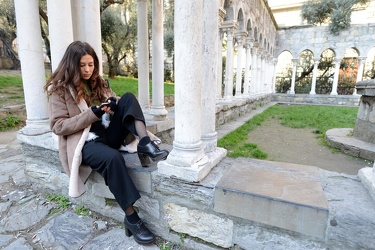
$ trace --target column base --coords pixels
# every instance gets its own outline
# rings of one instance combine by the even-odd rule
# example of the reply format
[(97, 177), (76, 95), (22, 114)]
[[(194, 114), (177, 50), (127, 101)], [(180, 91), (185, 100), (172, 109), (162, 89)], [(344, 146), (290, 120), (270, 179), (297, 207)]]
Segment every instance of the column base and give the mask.
[(165, 106), (161, 106), (163, 107), (151, 107), (148, 114), (152, 116), (152, 120), (159, 121), (161, 121), (165, 119), (168, 114), (168, 112), (165, 108)]
[[(366, 187), (373, 199), (375, 200), (375, 173), (373, 172), (373, 168), (367, 167), (366, 167), (359, 170), (358, 175), (361, 180), (362, 184)], [(374, 165), (375, 167), (375, 164)]]
[(201, 159), (194, 163), (189, 166), (185, 166), (181, 167), (181, 164), (172, 160), (168, 161), (169, 160), (159, 162), (157, 166), (158, 168), (158, 173), (162, 175), (192, 182), (198, 182), (205, 178), (209, 173), (213, 167), (217, 165), (226, 155), (227, 151), (223, 148), (216, 148), (216, 150), (204, 155)]
[(34, 121), (26, 120), (26, 126), (21, 129), (20, 132), (23, 134), (32, 136), (34, 135), (38, 135), (47, 133), (51, 131), (49, 124), (49, 119), (44, 119), (42, 120), (36, 120)]

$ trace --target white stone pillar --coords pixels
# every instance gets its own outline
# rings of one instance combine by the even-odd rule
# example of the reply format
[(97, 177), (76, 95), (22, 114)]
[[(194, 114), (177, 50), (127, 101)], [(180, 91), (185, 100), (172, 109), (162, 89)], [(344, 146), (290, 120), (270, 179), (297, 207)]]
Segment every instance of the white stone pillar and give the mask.
[(217, 57), (218, 37), (218, 28), (219, 24), (217, 2), (210, 0), (204, 0), (203, 19), (203, 27), (202, 44), (203, 48), (202, 61), (202, 68), (204, 73), (202, 75), (202, 113), (201, 111), (202, 129), (201, 140), (202, 140), (205, 152), (207, 153), (215, 151), (217, 144), (217, 134), (215, 126), (215, 106), (216, 100), (215, 91), (217, 80), (217, 63), (218, 65)]
[(295, 81), (297, 69), (297, 67), (299, 59), (292, 59), (293, 65), (292, 80), (291, 85), (290, 94), (295, 94)]
[(261, 48), (259, 48), (258, 51), (257, 69), (257, 78), (256, 76), (257, 82), (255, 87), (256, 91), (255, 90), (256, 94), (257, 95), (261, 94), (261, 90), (263, 82), (262, 79), (262, 74), (263, 56), (263, 49)]
[(238, 98), (242, 98), (242, 74), (243, 48), (244, 38), (246, 34), (245, 32), (239, 32), (236, 34), (237, 48), (237, 60), (236, 79), (236, 86), (235, 97)]
[(314, 65), (313, 72), (312, 83), (311, 88), (310, 95), (315, 95), (316, 93), (316, 82), (318, 70), (318, 67), (320, 58), (314, 58)]
[(225, 76), (224, 85), (225, 83), (224, 100), (228, 101), (232, 100), (233, 96), (233, 66), (234, 54), (233, 35), (236, 28), (237, 30), (238, 24), (237, 22), (230, 21), (232, 22), (224, 22), (222, 26), (222, 30), (226, 32), (227, 36), (227, 52), (226, 61)]
[(245, 43), (246, 60), (245, 65), (244, 85), (243, 97), (248, 98), (249, 96), (249, 87), (251, 68), (251, 55), (250, 50), (251, 52), (251, 46), (252, 42), (250, 38), (248, 36)]
[(338, 95), (337, 91), (339, 76), (340, 71), (338, 70), (340, 70), (340, 66), (341, 60), (340, 58), (334, 60), (335, 65), (334, 78), (333, 83), (332, 90), (330, 94), (331, 95)]
[(138, 100), (144, 112), (147, 112), (150, 107), (149, 80), (149, 50), (148, 27), (148, 0), (137, 0), (137, 25), (137, 32), (138, 46), (137, 50), (138, 58), (137, 56), (138, 68)]
[(99, 71), (102, 76), (102, 67), (102, 50), (101, 43), (102, 45), (101, 36), (100, 9), (100, 0), (89, 0), (81, 1), (71, 0), (72, 9), (73, 31), (74, 36), (74, 40), (78, 40), (89, 43), (93, 48), (98, 56), (99, 64)]
[(201, 100), (202, 80), (202, 60), (203, 6), (202, 0), (191, 0), (187, 1), (175, 1), (175, 21), (174, 25), (175, 45), (175, 135), (173, 144), (173, 148), (166, 160), (158, 163), (158, 173), (167, 176), (174, 176), (180, 179), (195, 182), (202, 180), (209, 172), (211, 167), (207, 158), (204, 153), (201, 137), (202, 122), (201, 118), (202, 104)]
[(163, 0), (153, 0), (152, 3), (152, 87), (152, 105), (149, 113), (153, 116), (153, 120), (164, 120), (168, 113), (164, 105), (164, 55), (163, 32)]
[(274, 58), (272, 62), (273, 64), (272, 79), (272, 93), (276, 93), (276, 67), (278, 59), (276, 59)]
[(56, 69), (62, 58), (67, 48), (72, 41), (73, 43), (73, 31), (72, 20), (71, 5), (70, 1), (61, 1), (47, 0), (47, 8), (49, 17), (48, 24), (50, 41), (51, 59), (51, 67), (53, 72)]
[[(359, 65), (357, 73), (357, 77), (356, 82), (361, 81), (362, 81), (363, 76), (364, 66), (366, 59), (366, 57), (358, 57), (358, 65)], [(354, 86), (354, 90), (353, 95), (357, 95), (357, 90)]]
[(257, 76), (257, 72), (258, 64), (257, 66), (258, 52), (258, 44), (256, 43), (254, 43), (252, 50), (252, 57), (251, 70), (251, 74), (250, 91), (250, 96), (252, 96), (256, 95)]
[(223, 48), (222, 45), (224, 33), (221, 29), (221, 26), (223, 21), (226, 14), (226, 12), (221, 6), (221, 5), (220, 1), (217, 1), (219, 11), (218, 20), (218, 30), (219, 28), (218, 35), (218, 41), (217, 66), (217, 80), (216, 95), (216, 99), (218, 100), (222, 99), (223, 95), (222, 90), (222, 85), (223, 81), (222, 74), (223, 69), (222, 65), (223, 55), (222, 57), (223, 51), (222, 53)]
[(20, 0), (14, 0), (17, 28), (17, 37), (18, 51), (21, 64), (22, 77), (27, 115), (26, 125), (21, 132), (26, 135), (36, 135), (48, 132), (50, 131), (48, 120), (48, 103), (46, 93), (44, 93), (43, 88), (46, 82), (46, 78), (44, 64), (44, 58), (41, 33), (40, 25), (38, 0), (30, 0), (26, 1)]
[(226, 61), (225, 78), (224, 83), (225, 81), (225, 88), (224, 99), (229, 100), (231, 100), (233, 96), (233, 59), (234, 55), (233, 38), (233, 29), (227, 29), (227, 52)]

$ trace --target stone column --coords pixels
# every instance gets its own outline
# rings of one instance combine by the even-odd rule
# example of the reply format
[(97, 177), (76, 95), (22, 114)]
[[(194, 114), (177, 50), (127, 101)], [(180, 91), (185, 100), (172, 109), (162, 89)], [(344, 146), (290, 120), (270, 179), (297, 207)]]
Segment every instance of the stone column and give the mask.
[(272, 82), (272, 93), (276, 93), (276, 67), (278, 59), (276, 59), (274, 58), (272, 62), (273, 64)]
[(138, 64), (138, 100), (143, 110), (147, 112), (150, 106), (149, 81), (149, 50), (148, 27), (148, 0), (137, 0), (137, 17), (138, 15), (137, 22), (138, 26), (137, 27), (137, 36), (138, 48), (137, 50), (138, 56), (137, 60)]
[(257, 67), (258, 69), (257, 61), (258, 47), (258, 43), (254, 43), (252, 49), (252, 57), (251, 70), (251, 74), (250, 91), (250, 96), (254, 96), (256, 94), (257, 76)]
[[(356, 82), (362, 81), (363, 76), (364, 66), (366, 59), (366, 57), (358, 57), (358, 61), (359, 65), (357, 73), (357, 77)], [(353, 95), (357, 95), (357, 90), (358, 89), (354, 88)]]
[(46, 94), (43, 90), (46, 80), (44, 64), (44, 58), (41, 33), (40, 24), (38, 0), (30, 0), (26, 1), (22, 0), (14, 0), (17, 28), (17, 44), (20, 62), (21, 62), (22, 76), (26, 108), (27, 116), (26, 125), (21, 131), (22, 134), (32, 136), (42, 134), (50, 131), (49, 124), (48, 107), (48, 103)]
[(236, 86), (235, 97), (238, 98), (242, 98), (242, 71), (243, 45), (246, 32), (239, 32), (236, 34), (237, 48), (237, 60), (236, 79)]
[(338, 95), (337, 91), (339, 76), (339, 74), (341, 59), (335, 59), (334, 61), (335, 65), (334, 78), (333, 83), (332, 90), (330, 95)]
[(299, 59), (292, 59), (293, 65), (292, 80), (291, 85), (290, 94), (295, 94), (295, 81), (297, 69), (297, 67)]
[(163, 32), (163, 0), (153, 0), (152, 3), (152, 87), (152, 105), (149, 113), (153, 116), (153, 120), (164, 120), (168, 113), (164, 105), (164, 55)]
[(262, 74), (263, 56), (263, 48), (259, 48), (258, 50), (257, 69), (257, 75), (256, 80), (257, 78), (255, 89), (256, 96), (257, 95), (261, 94), (261, 87), (263, 83), (262, 78)]
[(311, 90), (309, 94), (311, 95), (315, 95), (316, 93), (316, 82), (318, 70), (318, 66), (319, 64), (320, 58), (314, 58), (314, 63), (313, 74), (312, 81)]
[(216, 100), (215, 91), (217, 80), (217, 66), (218, 62), (217, 49), (219, 41), (218, 40), (218, 28), (219, 24), (217, 2), (209, 0), (204, 0), (203, 19), (203, 33), (202, 37), (203, 41), (202, 68), (204, 73), (202, 75), (202, 110), (201, 114), (202, 124), (202, 131), (201, 138), (206, 153), (215, 151), (217, 144), (217, 134), (215, 126), (215, 106)]
[(226, 58), (225, 79), (224, 81), (225, 85), (225, 89), (224, 98), (226, 101), (230, 101), (232, 99), (233, 95), (233, 64), (234, 56), (233, 37), (234, 31), (237, 27), (239, 23), (233, 22), (224, 22), (222, 26), (222, 30), (226, 32), (227, 36), (227, 54)]
[(100, 9), (100, 4), (99, 0), (86, 0), (84, 1), (71, 1), (72, 9), (73, 31), (74, 36), (74, 40), (78, 40), (82, 41), (87, 42), (92, 46), (97, 54), (99, 61), (99, 71), (102, 76), (102, 50), (101, 43), (102, 45), (101, 36)]
[(201, 100), (202, 92), (202, 48), (203, 4), (202, 0), (192, 0), (188, 1), (175, 1), (175, 21), (174, 25), (175, 37), (175, 133), (173, 148), (166, 160), (158, 163), (158, 173), (167, 176), (173, 176), (179, 179), (195, 182), (199, 181), (207, 175), (212, 167), (204, 153), (201, 137), (202, 122), (201, 119), (202, 104)]
[(72, 22), (71, 5), (70, 1), (61, 1), (47, 0), (47, 6), (49, 17), (48, 23), (50, 42), (51, 58), (51, 62), (52, 72), (56, 69), (62, 58), (67, 48), (72, 41), (73, 43), (73, 29)]
[(246, 59), (245, 71), (244, 82), (244, 86), (243, 97), (248, 98), (249, 96), (249, 87), (251, 68), (251, 53), (250, 53), (252, 41), (251, 40), (248, 36), (245, 43)]
[(223, 81), (222, 74), (223, 69), (222, 64), (222, 56), (223, 52), (222, 51), (223, 49), (222, 44), (224, 32), (221, 29), (222, 23), (226, 14), (226, 12), (221, 6), (220, 1), (217, 1), (218, 5), (219, 12), (218, 15), (218, 30), (219, 28), (218, 35), (218, 41), (217, 66), (217, 81), (216, 96), (217, 100), (221, 100), (223, 96), (222, 91), (222, 85)]

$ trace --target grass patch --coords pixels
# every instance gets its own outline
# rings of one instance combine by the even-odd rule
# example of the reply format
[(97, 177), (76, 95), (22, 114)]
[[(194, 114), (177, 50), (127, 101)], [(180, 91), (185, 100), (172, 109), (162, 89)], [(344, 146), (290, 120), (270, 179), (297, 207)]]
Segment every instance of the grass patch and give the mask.
[(22, 120), (18, 117), (10, 115), (8, 115), (4, 118), (0, 119), (0, 131), (5, 131), (13, 129), (18, 127), (21, 121)]
[(293, 128), (313, 128), (315, 133), (322, 141), (322, 145), (327, 145), (324, 139), (326, 131), (333, 128), (354, 128), (355, 123), (358, 110), (358, 107), (315, 106), (289, 105), (274, 105), (263, 112), (255, 116), (240, 127), (235, 130), (218, 141), (218, 146), (228, 149), (228, 157), (249, 157), (261, 159), (265, 159), (268, 157), (267, 153), (261, 151), (258, 146), (249, 142), (248, 133), (252, 130), (259, 126), (268, 119), (279, 119), (282, 125)]
[[(128, 92), (132, 93), (137, 96), (138, 92), (138, 79), (129, 77), (117, 76), (113, 79), (107, 79), (109, 80), (111, 89), (118, 95), (120, 96)], [(174, 84), (172, 83), (164, 83), (164, 93), (165, 95), (169, 95), (174, 94)], [(150, 94), (152, 94), (152, 84), (151, 80), (149, 86)], [(106, 75), (105, 78), (107, 78)]]
[(68, 208), (71, 204), (69, 198), (62, 195), (51, 194), (44, 197), (48, 200), (54, 202), (58, 204), (59, 208), (64, 209)]

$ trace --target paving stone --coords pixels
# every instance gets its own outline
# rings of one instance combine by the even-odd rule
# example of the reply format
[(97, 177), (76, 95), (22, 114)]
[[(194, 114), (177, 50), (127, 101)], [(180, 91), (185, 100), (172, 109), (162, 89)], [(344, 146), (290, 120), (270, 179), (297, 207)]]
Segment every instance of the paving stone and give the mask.
[(1, 218), (0, 223), (0, 233), (8, 232), (12, 232), (29, 228), (41, 221), (51, 210), (52, 206), (46, 203), (42, 200), (37, 199), (33, 199), (28, 202), (23, 204), (10, 207), (9, 211)]
[(93, 227), (93, 221), (91, 217), (85, 216), (80, 216), (70, 211), (68, 211), (63, 214), (58, 216), (50, 221), (43, 227), (35, 232), (36, 236), (38, 239), (38, 244), (42, 245), (46, 249), (79, 249), (87, 243), (90, 239)]
[(145, 246), (140, 245), (134, 241), (133, 236), (129, 237), (126, 237), (123, 229), (112, 229), (106, 233), (95, 238), (89, 241), (82, 249), (85, 250), (100, 250), (104, 249), (109, 250), (128, 249), (137, 250), (147, 250), (160, 249), (155, 245), (143, 245)]

